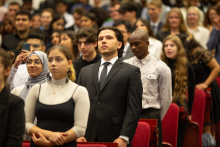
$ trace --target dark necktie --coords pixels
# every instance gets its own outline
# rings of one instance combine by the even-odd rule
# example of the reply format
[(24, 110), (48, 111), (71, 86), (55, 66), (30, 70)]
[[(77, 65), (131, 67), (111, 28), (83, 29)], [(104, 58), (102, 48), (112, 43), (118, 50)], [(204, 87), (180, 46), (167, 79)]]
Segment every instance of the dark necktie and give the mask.
[(156, 29), (155, 31), (156, 26), (154, 25), (152, 25), (152, 29), (155, 36), (156, 34)]
[(107, 74), (107, 66), (111, 63), (109, 62), (105, 62), (104, 65), (104, 67), (101, 73), (99, 83), (100, 90), (103, 88), (104, 84)]

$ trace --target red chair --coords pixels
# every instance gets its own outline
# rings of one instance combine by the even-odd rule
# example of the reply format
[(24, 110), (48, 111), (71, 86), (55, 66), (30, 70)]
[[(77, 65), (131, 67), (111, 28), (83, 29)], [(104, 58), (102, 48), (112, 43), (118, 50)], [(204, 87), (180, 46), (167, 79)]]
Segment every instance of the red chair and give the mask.
[(106, 145), (100, 144), (77, 144), (77, 147), (108, 147)]
[(220, 90), (220, 77), (217, 77), (216, 80), (218, 84)]
[(171, 104), (167, 112), (162, 121), (162, 126), (163, 144), (165, 145), (169, 144), (173, 147), (176, 147), (177, 145), (177, 140), (178, 126), (179, 112), (179, 108), (176, 104), (172, 103)]
[(202, 145), (202, 139), (203, 127), (204, 117), (205, 107), (206, 95), (204, 91), (202, 90), (195, 89), (195, 93), (193, 105), (191, 115), (191, 121), (198, 123), (199, 127), (199, 147), (203, 146)]
[(132, 147), (149, 147), (150, 133), (150, 127), (147, 123), (143, 122), (138, 122), (138, 125), (132, 142)]
[(24, 143), (23, 142), (22, 147), (30, 147), (30, 143)]

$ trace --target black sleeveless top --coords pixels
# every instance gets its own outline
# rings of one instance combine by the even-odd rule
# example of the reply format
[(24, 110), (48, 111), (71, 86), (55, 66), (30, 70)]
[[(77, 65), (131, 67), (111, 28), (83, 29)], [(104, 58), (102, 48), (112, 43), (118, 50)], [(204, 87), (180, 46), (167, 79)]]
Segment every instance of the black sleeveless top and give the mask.
[[(37, 118), (37, 126), (42, 129), (49, 130), (53, 132), (65, 132), (72, 128), (74, 123), (74, 115), (75, 103), (72, 97), (66, 102), (59, 104), (54, 105), (50, 105), (44, 104), (39, 101), (40, 90), (39, 88), (39, 93), (36, 104), (35, 111), (35, 115)], [(67, 143), (58, 147), (77, 147), (77, 144), (75, 139), (74, 141)], [(31, 139), (31, 143), (30, 147), (38, 147)]]

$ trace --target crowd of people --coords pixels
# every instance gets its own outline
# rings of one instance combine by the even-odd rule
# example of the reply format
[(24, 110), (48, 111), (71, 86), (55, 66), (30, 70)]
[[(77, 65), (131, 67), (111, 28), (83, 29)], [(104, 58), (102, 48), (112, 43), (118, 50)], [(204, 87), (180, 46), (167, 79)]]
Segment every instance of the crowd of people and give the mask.
[[(205, 90), (211, 87), (212, 102), (213, 109), (210, 116), (214, 116), (204, 122), (204, 130), (203, 145), (212, 146), (216, 145), (211, 126), (220, 122), (220, 92), (216, 77), (220, 75), (220, 2), (213, 0), (188, 0), (182, 1), (176, 0), (153, 0), (149, 1), (143, 0), (138, 1), (126, 0), (111, 0), (109, 5), (104, 5), (101, 0), (94, 0), (94, 6), (90, 6), (88, 0), (72, 1), (71, 6), (68, 0), (52, 0), (48, 6), (45, 0), (45, 5), (36, 10), (32, 9), (32, 0), (23, 0), (23, 6), (16, 2), (12, 2), (6, 7), (0, 6), (0, 41), (0, 131), (0, 146), (21, 146), (23, 140), (31, 140), (30, 147), (47, 146), (77, 147), (77, 142), (111, 142), (118, 143), (118, 147), (130, 147), (139, 119), (157, 119), (158, 135), (158, 147), (162, 147), (162, 121), (171, 103), (174, 103), (185, 110), (188, 121), (179, 119), (178, 128), (177, 147), (182, 147), (188, 124), (193, 119), (191, 115), (194, 101), (195, 89)], [(24, 46), (29, 44), (29, 49)]]

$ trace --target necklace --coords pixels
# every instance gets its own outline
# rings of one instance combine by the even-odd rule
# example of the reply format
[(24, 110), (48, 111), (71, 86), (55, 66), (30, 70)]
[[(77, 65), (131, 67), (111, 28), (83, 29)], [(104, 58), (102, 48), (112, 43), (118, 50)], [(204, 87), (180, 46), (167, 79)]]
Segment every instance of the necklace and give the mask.
[(54, 96), (58, 90), (59, 91), (65, 84), (64, 84), (59, 88), (57, 88), (59, 89), (55, 91), (52, 83), (51, 83), (53, 91)]

